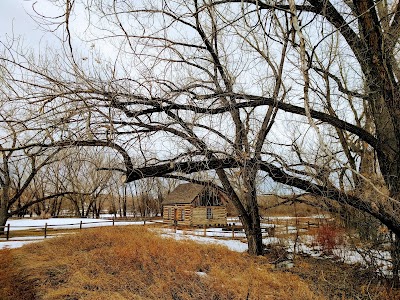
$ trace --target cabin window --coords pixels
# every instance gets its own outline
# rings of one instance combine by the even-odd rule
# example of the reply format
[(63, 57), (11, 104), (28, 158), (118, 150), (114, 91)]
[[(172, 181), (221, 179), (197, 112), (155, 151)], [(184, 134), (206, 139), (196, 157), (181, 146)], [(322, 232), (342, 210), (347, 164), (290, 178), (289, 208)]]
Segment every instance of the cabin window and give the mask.
[(212, 219), (213, 217), (213, 215), (212, 208), (207, 207), (209, 208), (207, 208), (206, 217), (208, 219)]
[(222, 205), (220, 198), (217, 194), (211, 193), (205, 193), (200, 196), (200, 206), (218, 206)]

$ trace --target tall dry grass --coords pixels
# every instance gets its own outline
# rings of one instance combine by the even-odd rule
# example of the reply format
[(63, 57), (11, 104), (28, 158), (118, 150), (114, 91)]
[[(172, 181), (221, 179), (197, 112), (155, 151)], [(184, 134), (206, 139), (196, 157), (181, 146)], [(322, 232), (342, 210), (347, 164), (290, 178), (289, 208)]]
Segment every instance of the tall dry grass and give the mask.
[(81, 233), (52, 239), (41, 243), (28, 245), (20, 249), (0, 251), (0, 299), (70, 299), (116, 299), (283, 299), (324, 299), (312, 292), (307, 284), (295, 275), (272, 269), (265, 258), (253, 258), (241, 253), (232, 252), (222, 246), (202, 245), (187, 241), (178, 241), (163, 238), (143, 228), (130, 227), (126, 228), (117, 227), (86, 230)]
[(302, 203), (297, 203), (294, 205), (290, 203), (281, 205), (274, 207), (276, 205), (283, 202), (285, 199), (280, 197), (276, 195), (259, 195), (257, 200), (259, 205), (260, 213), (265, 216), (281, 216), (304, 217), (326, 213), (315, 207)]

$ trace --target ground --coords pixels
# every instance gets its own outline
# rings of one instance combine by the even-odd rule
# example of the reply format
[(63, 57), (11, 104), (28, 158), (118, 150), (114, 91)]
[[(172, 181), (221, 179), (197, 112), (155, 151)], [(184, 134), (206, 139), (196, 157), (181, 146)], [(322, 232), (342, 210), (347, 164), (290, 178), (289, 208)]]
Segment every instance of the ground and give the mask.
[(327, 299), (317, 291), (312, 291), (309, 285), (297, 275), (275, 270), (265, 257), (253, 257), (229, 250), (225, 247), (214, 245), (204, 245), (191, 241), (177, 241), (160, 237), (158, 233), (140, 226), (125, 226), (91, 229), (72, 235), (67, 235), (38, 243), (33, 243), (18, 249), (0, 250), (0, 299), (50, 299), (54, 300), (69, 299), (183, 299), (279, 299), (320, 300)]
[[(383, 280), (377, 280), (377, 274), (366, 268), (366, 264), (361, 254), (344, 246), (342, 238), (335, 241), (329, 256), (323, 250), (323, 245), (316, 243), (319, 239), (309, 233), (329, 224), (318, 216), (301, 218), (279, 217), (264, 219), (263, 226), (264, 243), (268, 245), (265, 257), (273, 272), (282, 272), (278, 263), (287, 259), (294, 263), (294, 267), (283, 271), (300, 277), (318, 297), (325, 297), (329, 299), (399, 299), (400, 295)], [(112, 226), (111, 220), (81, 219), (63, 219), (31, 220), (10, 220), (11, 241), (0, 241), (0, 247), (19, 247), (25, 243), (29, 243), (44, 239), (43, 230), (46, 223), (48, 227), (48, 238), (78, 232), (85, 234), (86, 230), (77, 230), (81, 227), (86, 228), (96, 226)], [(197, 243), (223, 245), (236, 252), (243, 253), (247, 250), (244, 233), (230, 230), (225, 231), (220, 228), (175, 228), (166, 226), (158, 221), (146, 223), (146, 227), (165, 240), (191, 240)], [(391, 272), (385, 257), (388, 251), (381, 251), (373, 255), (380, 255), (382, 272)], [(114, 225), (137, 225), (129, 228), (143, 228), (144, 222), (115, 222)], [(229, 219), (230, 224), (235, 223), (235, 228), (241, 227), (238, 219)], [(275, 227), (274, 237), (268, 236), (267, 228)], [(206, 272), (202, 269), (196, 271), (198, 276), (204, 276)], [(7, 261), (6, 257), (8, 252), (3, 252), (3, 260)], [(319, 222), (321, 227), (316, 227)], [(322, 231), (326, 236), (327, 232)], [(296, 248), (296, 252), (292, 251)]]

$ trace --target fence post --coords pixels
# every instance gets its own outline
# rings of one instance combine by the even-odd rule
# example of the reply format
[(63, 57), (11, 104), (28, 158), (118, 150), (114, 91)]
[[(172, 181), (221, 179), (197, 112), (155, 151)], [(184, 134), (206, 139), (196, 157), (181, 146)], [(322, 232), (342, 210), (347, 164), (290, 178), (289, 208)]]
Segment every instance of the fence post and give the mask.
[(11, 224), (7, 224), (7, 230), (6, 239), (8, 242), (9, 239), (10, 225)]
[(204, 223), (203, 228), (204, 230), (203, 235), (204, 236), (206, 236), (207, 231), (206, 230), (206, 226)]
[(286, 221), (286, 234), (290, 233), (289, 232), (289, 228), (288, 230), (289, 224), (288, 225), (289, 221), (287, 219)]
[(232, 228), (232, 238), (235, 238), (235, 226), (233, 223)]
[(47, 223), (45, 223), (44, 232), (44, 238), (47, 238)]
[(115, 224), (115, 218), (113, 218), (112, 221), (112, 226), (116, 225)]
[(80, 229), (82, 229), (82, 228), (83, 223), (81, 219), (80, 224)]

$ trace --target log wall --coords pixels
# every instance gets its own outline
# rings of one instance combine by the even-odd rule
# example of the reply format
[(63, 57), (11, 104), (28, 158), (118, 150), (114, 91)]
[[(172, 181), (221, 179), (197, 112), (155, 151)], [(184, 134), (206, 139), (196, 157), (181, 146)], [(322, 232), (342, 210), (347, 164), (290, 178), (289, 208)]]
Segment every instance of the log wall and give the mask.
[[(211, 206), (207, 207), (196, 207), (192, 209), (192, 220), (191, 225), (197, 226), (202, 225), (226, 225), (227, 223), (227, 212), (226, 207), (222, 206)], [(212, 216), (211, 218), (207, 218), (207, 208), (210, 208), (212, 211)]]
[[(192, 206), (189, 204), (184, 204), (182, 205), (165, 205), (163, 209), (163, 222), (169, 224), (174, 224), (174, 223), (175, 217), (178, 225), (185, 225), (190, 226), (191, 224), (191, 210)], [(183, 216), (183, 220), (182, 217), (182, 211), (184, 212)]]

